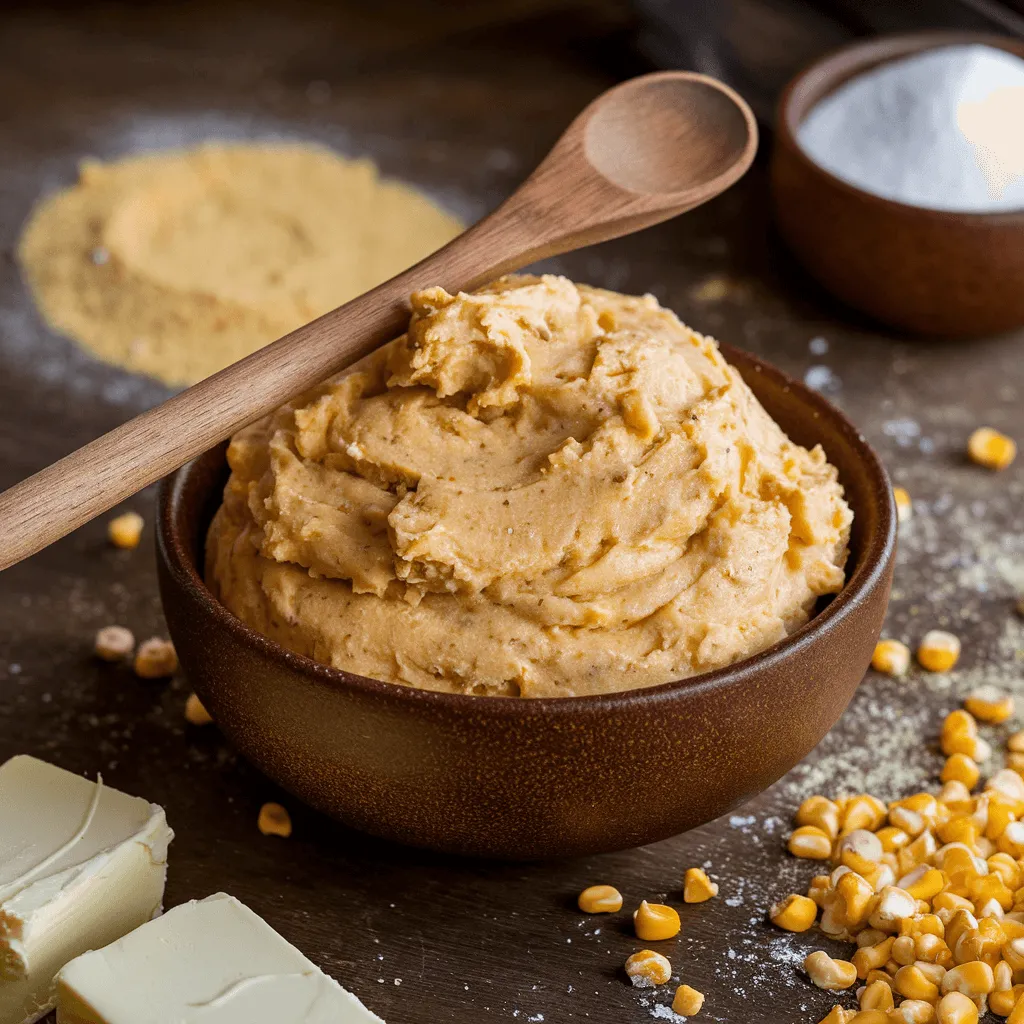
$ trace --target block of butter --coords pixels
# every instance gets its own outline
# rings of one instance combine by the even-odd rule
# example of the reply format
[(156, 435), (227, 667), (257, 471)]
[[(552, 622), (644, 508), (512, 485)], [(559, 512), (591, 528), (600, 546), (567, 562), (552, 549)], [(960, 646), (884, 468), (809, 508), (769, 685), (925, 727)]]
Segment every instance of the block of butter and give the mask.
[(168, 845), (173, 836), (161, 808), (28, 756), (17, 756), (0, 766), (0, 1024), (23, 1024), (35, 1021), (55, 1006), (55, 975), (66, 963), (86, 951), (109, 944), (159, 913), (164, 889)]
[(246, 906), (230, 896), (222, 893), (181, 905), (103, 949), (84, 954), (64, 967), (58, 979), (58, 1024), (328, 1024), (384, 1024), (364, 1004), (329, 977)]

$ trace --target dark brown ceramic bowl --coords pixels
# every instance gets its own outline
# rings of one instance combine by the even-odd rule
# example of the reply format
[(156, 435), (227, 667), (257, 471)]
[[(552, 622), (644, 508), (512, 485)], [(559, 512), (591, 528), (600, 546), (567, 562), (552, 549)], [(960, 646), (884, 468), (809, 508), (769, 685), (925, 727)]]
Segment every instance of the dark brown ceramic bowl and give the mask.
[(1024, 40), (975, 33), (929, 32), (878, 38), (848, 46), (812, 64), (789, 85), (779, 102), (771, 173), (774, 207), (781, 232), (809, 272), (840, 299), (885, 323), (910, 332), (942, 336), (969, 336), (996, 332), (1024, 325), (1024, 211), (991, 214), (957, 213), (929, 210), (879, 198), (843, 181), (812, 160), (797, 143), (797, 129), (815, 104), (849, 79), (879, 64), (944, 45), (983, 43), (1024, 57)]
[(432, 693), (344, 673), (290, 652), (247, 627), (213, 598), (201, 579), (204, 537), (227, 476), (223, 445), (201, 456), (166, 480), (161, 491), (158, 544), (161, 591), (168, 624), (188, 678), (227, 736), (250, 760), (297, 797), (357, 828), (393, 840), (454, 853), (518, 859), (579, 855), (637, 846), (674, 835), (721, 815), (771, 784), (811, 750), (842, 713), (867, 667), (886, 612), (897, 528), (890, 484), (880, 461), (854, 427), (823, 398), (750, 356), (722, 346), (764, 405), (793, 439), (808, 446), (821, 442), (836, 467), (855, 515), (847, 586), (812, 621), (776, 646), (728, 668), (672, 684), (606, 696), (521, 700)]

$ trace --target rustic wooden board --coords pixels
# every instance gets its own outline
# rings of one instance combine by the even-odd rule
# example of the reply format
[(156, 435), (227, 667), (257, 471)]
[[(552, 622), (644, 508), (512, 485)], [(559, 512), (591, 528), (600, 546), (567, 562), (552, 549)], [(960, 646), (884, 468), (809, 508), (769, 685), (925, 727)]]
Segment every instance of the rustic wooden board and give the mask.
[[(789, 816), (802, 794), (871, 787), (889, 797), (934, 784), (940, 761), (933, 742), (936, 723), (962, 692), (983, 678), (1023, 691), (1024, 623), (1012, 613), (1014, 589), (1024, 589), (1024, 469), (995, 476), (968, 465), (962, 454), (966, 434), (983, 421), (1024, 437), (1024, 336), (942, 345), (892, 338), (826, 299), (791, 262), (770, 233), (764, 176), (756, 170), (739, 189), (672, 225), (565, 259), (555, 267), (585, 281), (628, 291), (652, 291), (698, 328), (756, 352), (825, 387), (857, 422), (919, 501), (918, 516), (904, 531), (889, 631), (912, 639), (932, 625), (948, 624), (965, 638), (964, 669), (947, 679), (867, 680), (838, 728), (788, 778), (733, 816), (654, 847), (568, 863), (524, 866), (460, 861), (381, 844), (293, 805), (296, 834), (288, 841), (260, 837), (254, 826), (258, 806), (280, 794), (209, 731), (187, 727), (181, 713), (188, 683), (150, 684), (89, 657), (93, 632), (118, 621), (144, 636), (162, 632), (151, 546), (129, 553), (110, 550), (97, 522), (0, 577), (0, 759), (26, 751), (163, 803), (176, 830), (167, 895), (169, 905), (224, 889), (243, 899), (390, 1022), (590, 1020), (635, 1024), (658, 1016), (671, 991), (645, 996), (627, 986), (620, 965), (636, 947), (625, 917), (583, 920), (573, 909), (574, 895), (585, 883), (613, 881), (633, 904), (647, 896), (679, 901), (683, 869), (707, 861), (723, 888), (717, 901), (683, 910), (684, 933), (664, 946), (680, 976), (709, 995), (702, 1020), (737, 1022), (818, 1021), (832, 1001), (807, 983), (796, 966), (819, 938), (781, 936), (763, 921), (772, 899), (804, 885), (814, 871), (781, 851)], [(73, 180), (76, 159), (216, 137), (300, 136), (375, 157), (387, 172), (420, 184), (465, 217), (477, 216), (507, 193), (585, 101), (635, 65), (624, 45), (628, 23), (617, 4), (581, 5), (523, 0), (502, 5), (377, 5), (197, 6), (160, 14), (105, 7), (53, 14), (26, 9), (5, 14), (0, 33), (0, 93), (7, 98), (0, 142), (0, 485), (8, 485), (162, 397), (162, 387), (97, 364), (42, 327), (28, 300), (12, 255), (20, 225), (40, 193)], [(152, 520), (152, 493), (134, 503)]]

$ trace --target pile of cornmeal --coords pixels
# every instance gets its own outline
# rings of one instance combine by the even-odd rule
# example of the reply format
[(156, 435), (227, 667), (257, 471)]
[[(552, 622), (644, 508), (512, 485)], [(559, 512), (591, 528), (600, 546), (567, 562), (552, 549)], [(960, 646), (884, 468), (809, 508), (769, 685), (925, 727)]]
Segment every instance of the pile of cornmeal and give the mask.
[(178, 386), (195, 382), (367, 290), (420, 260), (458, 234), (462, 224), (423, 194), (403, 183), (382, 178), (369, 159), (351, 160), (312, 144), (210, 144), (189, 150), (155, 152), (108, 163), (83, 161), (78, 184), (44, 200), (32, 214), (20, 241), (19, 258), (37, 304), (51, 325), (107, 361)]
[(631, 297), (548, 276), (504, 278), (473, 294), (451, 295), (438, 287), (415, 293), (409, 331), (358, 365), (234, 436), (227, 454), (232, 474), (207, 540), (207, 579), (221, 600), (241, 619), (291, 650), (364, 676), (440, 691), (530, 697), (581, 695), (656, 685), (729, 664), (774, 643), (807, 620), (818, 597), (841, 589), (852, 515), (825, 452), (791, 443), (710, 339), (693, 332), (651, 297)]

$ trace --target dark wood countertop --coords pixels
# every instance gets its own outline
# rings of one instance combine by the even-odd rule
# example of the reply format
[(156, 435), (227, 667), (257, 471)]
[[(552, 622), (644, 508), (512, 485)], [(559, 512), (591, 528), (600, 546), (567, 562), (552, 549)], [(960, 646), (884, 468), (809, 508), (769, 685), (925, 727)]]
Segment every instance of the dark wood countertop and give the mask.
[[(95, 629), (119, 621), (142, 637), (163, 632), (151, 548), (152, 528), (137, 552), (112, 551), (98, 521), (0, 577), (0, 759), (28, 752), (164, 804), (175, 831), (167, 904), (226, 890), (242, 899), (392, 1024), (600, 1021), (641, 1024), (672, 998), (670, 988), (645, 996), (627, 985), (621, 964), (636, 947), (625, 917), (584, 919), (573, 909), (576, 892), (595, 881), (617, 884), (630, 904), (662, 895), (678, 903), (684, 869), (706, 862), (722, 887), (718, 900), (683, 910), (683, 935), (665, 945), (679, 976), (708, 995), (701, 1021), (817, 1023), (833, 1002), (804, 979), (798, 965), (821, 937), (783, 935), (764, 922), (770, 902), (806, 884), (815, 869), (782, 850), (791, 815), (803, 795), (864, 789), (888, 798), (938, 784), (937, 723), (979, 681), (997, 681), (1024, 696), (1024, 620), (1013, 616), (1014, 593), (1024, 588), (1024, 458), (1004, 474), (991, 474), (965, 461), (965, 438), (976, 425), (993, 424), (1024, 441), (1024, 335), (942, 344), (893, 337), (830, 301), (792, 262), (771, 232), (764, 170), (757, 167), (741, 185), (717, 201), (667, 226), (558, 261), (553, 267), (578, 279), (628, 292), (651, 291), (692, 325), (820, 383), (863, 430), (919, 506), (903, 532), (888, 633), (911, 641), (932, 626), (947, 626), (964, 639), (963, 667), (948, 677), (868, 678), (841, 722), (810, 758), (776, 786), (730, 817), (654, 847), (567, 863), (522, 865), (460, 861), (378, 843), (294, 805), (295, 835), (288, 841), (260, 837), (254, 823), (261, 802), (282, 796), (209, 730), (188, 727), (181, 716), (188, 683), (146, 683), (89, 655)], [(385, 172), (419, 184), (466, 218), (478, 216), (511, 190), (581, 105), (617, 77), (641, 68), (626, 46), (629, 21), (620, 5), (518, 0), (485, 12), (480, 4), (286, 5), (178, 5), (175, 10), (67, 6), (61, 15), (25, 8), (4, 13), (0, 38), (0, 250), (0, 484), (7, 486), (164, 396), (160, 385), (99, 365), (41, 326), (12, 257), (20, 226), (38, 195), (74, 180), (77, 159), (212, 138), (298, 136), (376, 158)], [(133, 503), (152, 522), (152, 493)]]

